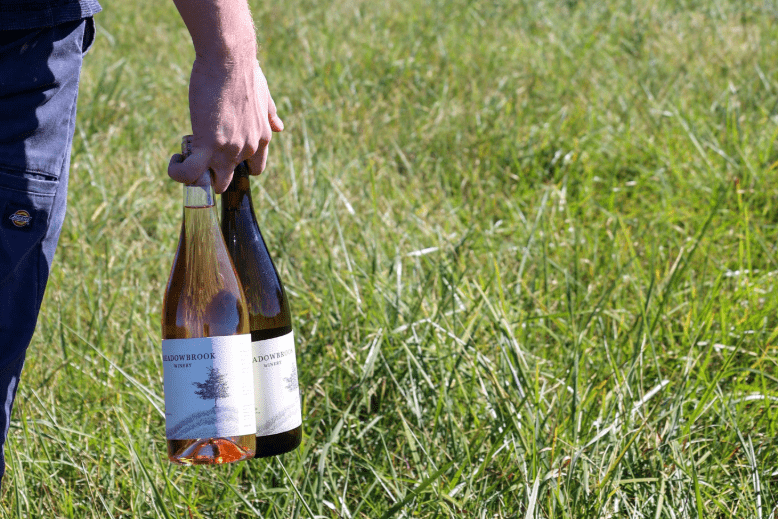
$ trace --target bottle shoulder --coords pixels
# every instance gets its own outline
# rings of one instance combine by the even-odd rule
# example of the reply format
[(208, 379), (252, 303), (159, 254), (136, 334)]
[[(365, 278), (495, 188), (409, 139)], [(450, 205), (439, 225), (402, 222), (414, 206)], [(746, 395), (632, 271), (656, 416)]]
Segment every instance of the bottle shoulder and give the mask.
[(186, 338), (224, 336), (249, 333), (248, 305), (238, 277), (215, 218), (203, 213), (193, 213), (187, 209), (185, 213), (181, 236), (166, 290), (163, 306), (163, 338)]

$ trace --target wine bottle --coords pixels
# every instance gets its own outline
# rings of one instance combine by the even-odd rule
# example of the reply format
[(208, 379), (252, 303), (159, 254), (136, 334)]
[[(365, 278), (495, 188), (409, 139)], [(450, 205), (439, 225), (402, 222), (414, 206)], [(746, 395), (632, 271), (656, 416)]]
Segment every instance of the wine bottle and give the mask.
[[(179, 242), (165, 294), (162, 318), (162, 342), (167, 446), (169, 460), (174, 463), (188, 465), (228, 463), (251, 458), (255, 452), (254, 382), (250, 364), (251, 346), (248, 309), (242, 287), (220, 232), (211, 183), (211, 175), (208, 169), (193, 185), (184, 185), (184, 210)], [(191, 150), (191, 136), (186, 136), (181, 146), (185, 158)]]
[(300, 445), (302, 433), (302, 421), (294, 338), (288, 301), (285, 290), (259, 229), (252, 202), (247, 164), (243, 162), (235, 169), (232, 182), (222, 196), (222, 231), (247, 297), (253, 352), (253, 366), (255, 386), (257, 434), (256, 441), (256, 457), (267, 457), (291, 451)]

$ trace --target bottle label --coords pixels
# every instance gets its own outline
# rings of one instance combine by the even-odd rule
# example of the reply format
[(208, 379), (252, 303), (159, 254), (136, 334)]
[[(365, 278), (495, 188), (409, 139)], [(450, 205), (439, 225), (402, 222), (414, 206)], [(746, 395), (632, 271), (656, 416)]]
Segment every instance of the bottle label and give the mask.
[(248, 361), (251, 357), (251, 339), (249, 334), (231, 336), (185, 339), (162, 339), (166, 425), (166, 438), (175, 440), (223, 437), (254, 434), (257, 429), (253, 411), (254, 393), (253, 375)]
[(255, 401), (257, 436), (267, 436), (292, 430), (302, 424), (300, 399), (294, 341), (294, 334), (291, 332), (279, 337), (253, 342), (253, 368), (256, 387)]

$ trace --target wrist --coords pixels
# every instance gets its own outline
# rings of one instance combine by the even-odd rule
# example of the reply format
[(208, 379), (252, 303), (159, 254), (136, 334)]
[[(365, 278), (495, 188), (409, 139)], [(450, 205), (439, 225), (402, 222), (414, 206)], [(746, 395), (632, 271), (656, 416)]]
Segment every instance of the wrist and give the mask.
[(238, 33), (234, 32), (221, 34), (217, 37), (212, 38), (194, 45), (197, 60), (209, 66), (218, 68), (225, 67), (230, 68), (231, 65), (249, 63), (256, 60), (257, 46), (252, 27), (251, 31), (248, 35), (244, 32)]
[(216, 66), (238, 63), (256, 59), (257, 47), (254, 25), (246, 0), (174, 0), (191, 36), (197, 59)]

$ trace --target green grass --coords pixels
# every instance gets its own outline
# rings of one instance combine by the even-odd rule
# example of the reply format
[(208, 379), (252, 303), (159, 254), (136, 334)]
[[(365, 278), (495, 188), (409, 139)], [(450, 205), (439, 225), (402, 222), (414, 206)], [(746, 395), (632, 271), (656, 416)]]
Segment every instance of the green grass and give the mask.
[(687, 518), (778, 517), (778, 303), (774, 286), (778, 278), (778, 5), (774, 1), (700, 0), (509, 1), (457, 0), (318, 2), (291, 0), (282, 4), (251, 2), (262, 45), (259, 55), (287, 130), (272, 140), (268, 172), (253, 184), (258, 218), (290, 295), (296, 329), (305, 432), (302, 448), (281, 458), (214, 468), (172, 466), (165, 457), (160, 330), (161, 300), (180, 226), (181, 188), (166, 177), (167, 160), (189, 129), (186, 86), (194, 51), (171, 2), (112, 3), (98, 18), (99, 34), (83, 71), (68, 217), (14, 412), (0, 516), (42, 518), (454, 517), (477, 518)]

